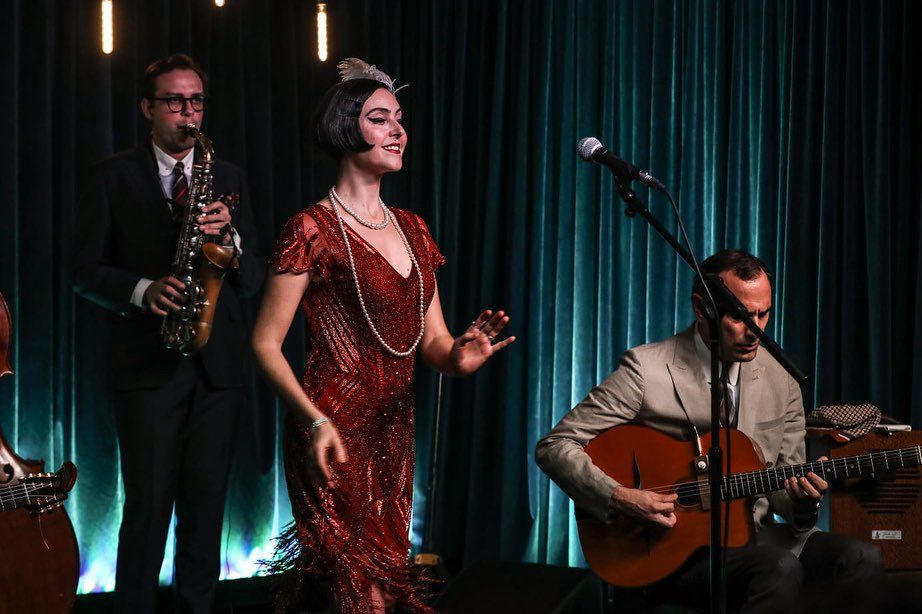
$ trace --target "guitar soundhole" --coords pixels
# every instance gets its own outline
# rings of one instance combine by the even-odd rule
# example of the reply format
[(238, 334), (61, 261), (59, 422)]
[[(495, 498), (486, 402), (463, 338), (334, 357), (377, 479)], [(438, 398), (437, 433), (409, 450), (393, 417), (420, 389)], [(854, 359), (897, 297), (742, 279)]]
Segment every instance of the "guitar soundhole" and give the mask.
[(695, 507), (700, 506), (701, 502), (699, 489), (697, 483), (687, 483), (682, 485), (677, 489), (678, 499), (677, 504), (683, 507)]

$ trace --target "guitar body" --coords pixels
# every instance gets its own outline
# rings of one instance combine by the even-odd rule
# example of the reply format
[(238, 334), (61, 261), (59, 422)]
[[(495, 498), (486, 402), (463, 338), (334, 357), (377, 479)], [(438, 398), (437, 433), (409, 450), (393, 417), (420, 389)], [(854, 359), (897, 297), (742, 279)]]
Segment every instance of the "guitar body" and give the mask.
[[(40, 613), (45, 614), (64, 614), (71, 611), (75, 599), (79, 576), (79, 558), (78, 545), (71, 522), (60, 503), (65, 499), (32, 490), (43, 505), (51, 501), (57, 504), (30, 510), (24, 507), (0, 510), (0, 614)], [(3, 435), (0, 428), (0, 495), (6, 505), (14, 502), (12, 492), (30, 481), (29, 475), (43, 471), (44, 462), (25, 459), (16, 454)], [(12, 326), (8, 306), (0, 293), (0, 378), (12, 374), (9, 358)], [(70, 466), (61, 495), (65, 495), (71, 488), (76, 477), (76, 469)]]
[[(703, 491), (688, 488), (706, 499), (704, 507), (698, 496), (684, 496), (677, 502), (675, 527), (664, 528), (626, 517), (616, 518), (614, 522), (603, 522), (578, 511), (577, 522), (580, 541), (586, 559), (593, 571), (609, 584), (622, 587), (639, 587), (654, 583), (672, 574), (698, 549), (708, 547), (710, 542), (710, 513), (707, 509), (707, 476), (701, 473)], [(696, 453), (694, 441), (679, 441), (648, 427), (628, 424), (610, 429), (590, 442), (585, 449), (595, 465), (623, 486), (648, 490), (671, 485), (698, 482), (699, 476), (694, 467)], [(763, 470), (765, 466), (760, 453), (747, 436), (736, 430), (723, 430), (724, 474)], [(746, 545), (755, 534), (751, 502), (746, 499), (730, 500), (728, 546), (734, 547)], [(732, 468), (726, 465), (727, 435), (731, 438)], [(701, 438), (703, 453), (707, 453), (712, 438), (707, 434)], [(722, 532), (728, 521), (721, 503)]]
[(76, 595), (79, 572), (78, 546), (73, 527), (63, 507), (39, 514), (33, 514), (25, 509), (16, 509), (0, 513), (0, 538), (2, 542), (2, 554), (0, 561), (0, 614), (10, 614), (26, 612), (39, 612), (53, 614), (70, 612)]

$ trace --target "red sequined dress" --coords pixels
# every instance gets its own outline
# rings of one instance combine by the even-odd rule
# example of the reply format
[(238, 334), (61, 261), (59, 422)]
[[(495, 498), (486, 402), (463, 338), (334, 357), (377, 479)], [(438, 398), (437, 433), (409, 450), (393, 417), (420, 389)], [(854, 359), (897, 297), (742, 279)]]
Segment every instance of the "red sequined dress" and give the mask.
[[(319, 581), (328, 587), (339, 612), (369, 612), (370, 582), (378, 582), (394, 597), (401, 610), (428, 611), (417, 593), (418, 578), (409, 559), (409, 530), (414, 472), (413, 355), (400, 359), (386, 351), (372, 333), (362, 313), (336, 213), (320, 204), (309, 207), (286, 222), (270, 266), (277, 273), (313, 273), (300, 305), (307, 322), (307, 359), (302, 385), (309, 398), (336, 425), (350, 457), (346, 463), (332, 463), (335, 488), (313, 486), (310, 477), (311, 442), (309, 425), (289, 413), (284, 431), (284, 457), (289, 494), (295, 522), (281, 536), (273, 571), (287, 570), (289, 579), (279, 595), (279, 605), (286, 608)], [(419, 333), (419, 281), (415, 269), (404, 279), (377, 250), (346, 226), (365, 306), (376, 328), (391, 348), (405, 352)], [(410, 212), (391, 208), (416, 257), (424, 282), (424, 305), (427, 309), (434, 294), (434, 270), (446, 262), (421, 218)]]

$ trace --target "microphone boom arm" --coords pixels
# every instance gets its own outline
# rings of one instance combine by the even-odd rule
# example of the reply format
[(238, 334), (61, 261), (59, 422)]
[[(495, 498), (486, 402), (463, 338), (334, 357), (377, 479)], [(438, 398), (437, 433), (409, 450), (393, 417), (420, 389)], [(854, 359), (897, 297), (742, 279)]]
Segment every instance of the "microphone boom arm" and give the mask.
[[(704, 282), (710, 290), (720, 313), (728, 314), (741, 321), (757, 336), (764, 347), (799, 384), (804, 384), (809, 378), (785, 353), (780, 346), (755, 324), (746, 308), (726, 286), (718, 275), (706, 275)], [(654, 230), (663, 237), (683, 260), (695, 271), (694, 261), (688, 251), (660, 222), (649, 210), (646, 204), (638, 198), (634, 192), (621, 177), (614, 173), (617, 192), (628, 206), (624, 214), (631, 218), (638, 214), (645, 219)]]

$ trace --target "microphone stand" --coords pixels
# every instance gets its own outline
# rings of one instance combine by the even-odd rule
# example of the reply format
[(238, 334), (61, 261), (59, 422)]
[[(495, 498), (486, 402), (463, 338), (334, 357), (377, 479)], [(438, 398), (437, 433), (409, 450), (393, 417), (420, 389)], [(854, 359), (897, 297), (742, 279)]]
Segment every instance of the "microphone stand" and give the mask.
[(701, 279), (709, 291), (714, 303), (705, 303), (705, 314), (708, 321), (711, 377), (710, 385), (711, 403), (711, 444), (707, 456), (708, 481), (710, 489), (710, 523), (709, 588), (711, 612), (719, 614), (725, 611), (725, 590), (721, 558), (721, 488), (723, 484), (723, 452), (721, 446), (720, 401), (722, 397), (720, 377), (720, 323), (724, 315), (731, 315), (744, 323), (758, 337), (765, 348), (790, 374), (801, 385), (808, 377), (785, 355), (783, 351), (749, 316), (748, 310), (726, 286), (719, 275), (702, 275), (693, 257), (649, 210), (645, 203), (638, 198), (624, 177), (613, 172), (618, 194), (626, 202), (625, 216), (632, 218), (639, 214), (673, 249), (693, 270)]

